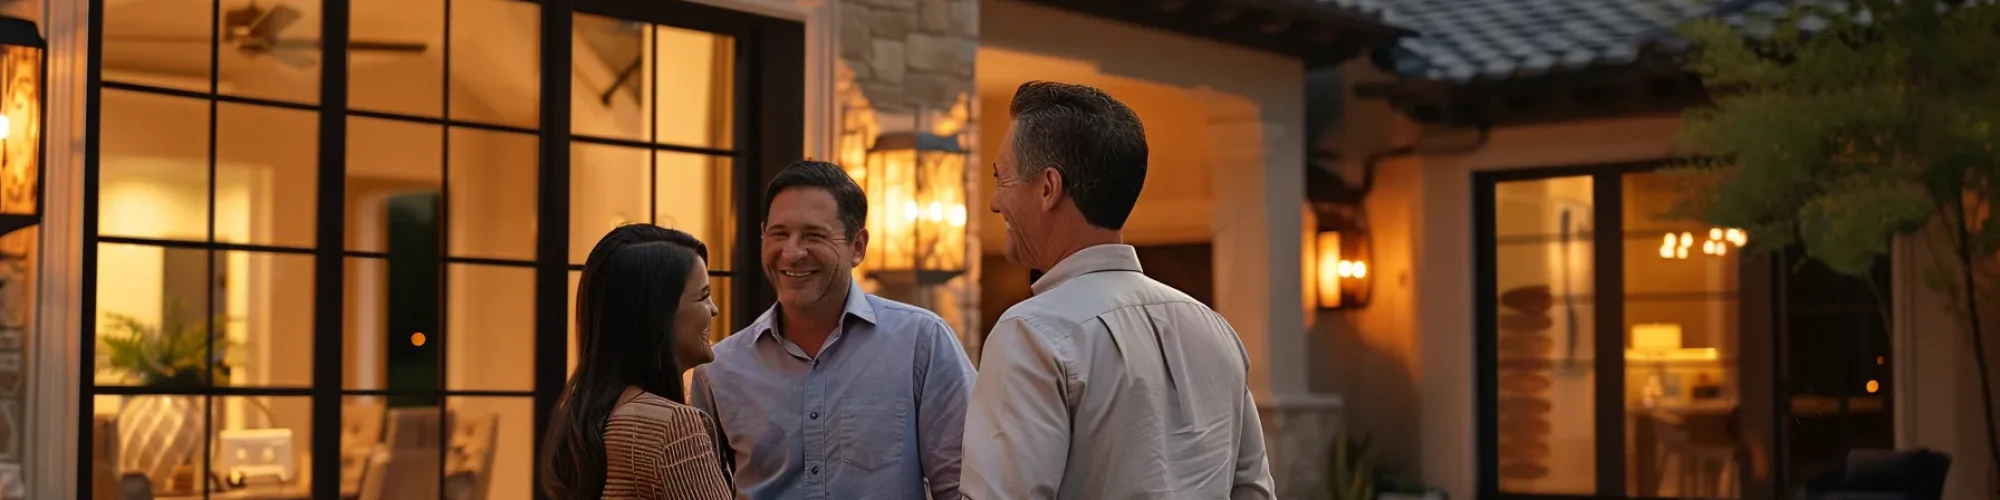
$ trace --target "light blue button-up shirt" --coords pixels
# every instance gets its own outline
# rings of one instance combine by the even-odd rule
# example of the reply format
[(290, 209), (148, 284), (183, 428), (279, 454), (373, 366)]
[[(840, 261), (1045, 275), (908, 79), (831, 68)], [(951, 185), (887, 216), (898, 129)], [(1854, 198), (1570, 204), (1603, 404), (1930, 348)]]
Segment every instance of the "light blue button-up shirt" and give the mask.
[(778, 332), (777, 305), (746, 328), (714, 345), (715, 361), (693, 370), (690, 403), (717, 418), (726, 449), (733, 455), (734, 479), (741, 499), (854, 499), (887, 500), (958, 500), (963, 421), (976, 372), (951, 329), (935, 313), (868, 294), (852, 284), (841, 323), (814, 359)]

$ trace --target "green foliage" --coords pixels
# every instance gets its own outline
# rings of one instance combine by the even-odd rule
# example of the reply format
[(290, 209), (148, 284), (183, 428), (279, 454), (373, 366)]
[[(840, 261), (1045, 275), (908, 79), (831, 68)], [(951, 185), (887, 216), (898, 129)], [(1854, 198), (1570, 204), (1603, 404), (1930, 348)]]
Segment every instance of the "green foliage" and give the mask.
[[(197, 387), (204, 383), (203, 370), (211, 370), (208, 380), (225, 380), (230, 368), (224, 355), (233, 344), (219, 332), (212, 335), (210, 325), (222, 325), (221, 318), (205, 321), (180, 322), (169, 316), (165, 329), (126, 315), (111, 314), (106, 316), (100, 351), (107, 353), (106, 368), (135, 378), (138, 385), (149, 387)], [(208, 363), (212, 339), (216, 363)]]
[[(2000, 193), (2000, 155), (1994, 151), (2000, 119), (2000, 5), (1985, 1), (1943, 6), (1938, 0), (1862, 0), (1840, 8), (1798, 6), (1784, 17), (1751, 22), (1746, 30), (1712, 19), (1693, 20), (1679, 30), (1697, 47), (1687, 63), (1716, 97), (1714, 105), (1689, 111), (1680, 145), (1687, 156), (1701, 158), (1682, 169), (1700, 188), (1681, 210), (1717, 225), (1749, 229), (1754, 247), (1770, 250), (1801, 242), (1809, 256), (1851, 276), (1866, 273), (1874, 258), (1887, 254), (1892, 236), (1914, 232), (1939, 216), (1958, 224), (1956, 203), (1968, 203), (1975, 215)], [(1977, 253), (1988, 254), (2000, 247), (2000, 218), (1972, 218), (1977, 225), (1966, 235)], [(1801, 30), (1823, 23), (1823, 30)]]
[(1372, 441), (1367, 435), (1355, 440), (1345, 429), (1336, 434), (1328, 462), (1328, 488), (1331, 500), (1373, 500), (1376, 494), (1376, 482), (1379, 472), (1368, 452)]

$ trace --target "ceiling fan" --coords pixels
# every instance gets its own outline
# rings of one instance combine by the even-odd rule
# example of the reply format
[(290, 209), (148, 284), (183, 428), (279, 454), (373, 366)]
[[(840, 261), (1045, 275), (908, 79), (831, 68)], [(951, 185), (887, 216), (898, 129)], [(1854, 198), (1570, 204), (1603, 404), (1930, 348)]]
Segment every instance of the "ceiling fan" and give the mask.
[[(282, 33), (304, 17), (296, 8), (283, 4), (277, 4), (268, 10), (261, 8), (253, 1), (246, 6), (224, 11), (221, 29), (221, 43), (235, 47), (238, 52), (252, 59), (268, 56), (294, 66), (310, 66), (323, 42), (316, 38), (283, 37)], [(349, 52), (424, 53), (428, 48), (428, 44), (421, 42), (355, 39), (348, 42)], [(107, 35), (108, 39), (136, 42), (208, 43), (209, 38), (200, 36), (143, 35)]]

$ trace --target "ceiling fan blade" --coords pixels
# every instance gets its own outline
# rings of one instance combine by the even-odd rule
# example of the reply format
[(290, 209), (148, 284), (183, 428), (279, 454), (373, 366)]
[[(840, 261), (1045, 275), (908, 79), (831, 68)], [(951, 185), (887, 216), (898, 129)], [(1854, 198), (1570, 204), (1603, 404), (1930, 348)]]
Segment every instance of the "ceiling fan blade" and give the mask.
[(251, 35), (251, 29), (266, 13), (253, 2), (244, 7), (225, 12), (222, 20), (224, 40), (232, 42), (241, 37), (247, 37)]
[(271, 39), (278, 39), (280, 34), (302, 18), (302, 14), (295, 8), (282, 4), (278, 4), (254, 23), (250, 29), (251, 35)]

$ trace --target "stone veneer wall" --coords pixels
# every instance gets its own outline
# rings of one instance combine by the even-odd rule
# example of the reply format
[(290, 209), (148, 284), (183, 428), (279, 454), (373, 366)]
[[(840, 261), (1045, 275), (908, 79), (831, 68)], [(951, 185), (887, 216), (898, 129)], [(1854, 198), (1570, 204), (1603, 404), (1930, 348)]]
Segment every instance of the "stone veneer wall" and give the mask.
[[(838, 52), (835, 87), (840, 127), (835, 160), (853, 172), (862, 169), (867, 150), (876, 135), (884, 131), (922, 129), (938, 133), (957, 132), (967, 152), (965, 200), (968, 212), (984, 206), (978, 176), (985, 172), (971, 161), (976, 155), (977, 120), (974, 96), (974, 69), (978, 45), (978, 0), (837, 0)], [(965, 273), (945, 284), (921, 291), (919, 297), (888, 297), (931, 308), (953, 326), (970, 357), (976, 362), (984, 332), (976, 332), (979, 310), (977, 217), (966, 217)], [(874, 292), (873, 284), (864, 280), (863, 286)]]
[(1279, 500), (1322, 500), (1328, 498), (1327, 479), (1330, 452), (1341, 423), (1339, 413), (1342, 403), (1336, 396), (1321, 396), (1303, 400), (1287, 401), (1279, 404), (1259, 403), (1258, 411), (1265, 439), (1266, 449)]
[(878, 112), (888, 113), (946, 110), (961, 97), (973, 93), (973, 75), (978, 43), (978, 0), (839, 0), (837, 13), (839, 24), (839, 53), (841, 61), (851, 72), (854, 84)]

